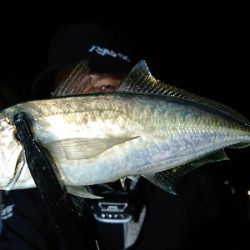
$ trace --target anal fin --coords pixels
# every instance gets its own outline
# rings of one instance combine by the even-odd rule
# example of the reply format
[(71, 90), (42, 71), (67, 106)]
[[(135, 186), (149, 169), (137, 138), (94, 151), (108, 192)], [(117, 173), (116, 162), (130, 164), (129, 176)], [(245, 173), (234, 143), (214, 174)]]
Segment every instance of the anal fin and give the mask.
[(170, 169), (160, 172), (145, 174), (143, 174), (144, 179), (145, 178), (155, 185), (170, 193), (175, 195), (177, 194), (175, 189), (176, 182), (180, 179), (186, 174), (195, 169), (203, 165), (210, 163), (229, 159), (225, 153), (224, 150), (219, 150), (221, 151), (214, 152), (210, 154), (184, 165)]

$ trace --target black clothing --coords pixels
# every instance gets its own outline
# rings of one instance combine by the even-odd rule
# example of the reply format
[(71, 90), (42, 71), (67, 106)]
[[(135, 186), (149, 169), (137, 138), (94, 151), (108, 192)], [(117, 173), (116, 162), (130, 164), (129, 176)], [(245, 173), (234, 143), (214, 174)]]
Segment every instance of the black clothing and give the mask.
[[(145, 193), (150, 194), (147, 202), (146, 200), (146, 213), (143, 225), (136, 241), (129, 249), (183, 249), (190, 247), (204, 249), (208, 247), (218, 246), (220, 243), (224, 246), (227, 244), (222, 232), (229, 223), (224, 224), (223, 211), (222, 197), (223, 193), (218, 192), (218, 183), (214, 182), (211, 175), (210, 166), (198, 169), (184, 178), (176, 187), (180, 190), (177, 196), (171, 195), (148, 182), (144, 180), (144, 184)], [(12, 208), (9, 214), (2, 214), (4, 228), (0, 240), (0, 249), (3, 250), (30, 250), (36, 249), (43, 250), (48, 249), (61, 250), (65, 249), (60, 238), (55, 229), (47, 208), (36, 189), (10, 191), (5, 195), (5, 207)], [(97, 229), (102, 244), (107, 250), (123, 249), (124, 244), (123, 239), (123, 224), (111, 224), (101, 223), (96, 221)]]

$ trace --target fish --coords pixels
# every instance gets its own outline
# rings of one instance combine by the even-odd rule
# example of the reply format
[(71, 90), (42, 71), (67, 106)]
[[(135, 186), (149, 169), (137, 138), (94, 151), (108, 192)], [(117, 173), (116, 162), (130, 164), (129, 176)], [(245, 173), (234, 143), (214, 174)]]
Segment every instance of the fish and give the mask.
[[(79, 194), (79, 187), (112, 182), (119, 180), (122, 182), (127, 178), (141, 177), (145, 178), (155, 185), (172, 194), (176, 194), (175, 185), (176, 181), (191, 171), (205, 164), (228, 159), (224, 148), (242, 148), (250, 145), (250, 124), (247, 118), (228, 106), (165, 83), (155, 78), (151, 73), (146, 63), (143, 59), (129, 72), (116, 91), (109, 93), (94, 93), (83, 95), (56, 97), (45, 99), (22, 102), (0, 111), (0, 189), (5, 190), (31, 188), (35, 187), (35, 183), (29, 171), (22, 145), (16, 137), (16, 129), (13, 123), (13, 116), (21, 112), (25, 112), (29, 120), (31, 130), (37, 143), (48, 151), (59, 172), (61, 180), (68, 189), (70, 193), (74, 193), (74, 187)], [(73, 74), (86, 73), (85, 61), (81, 63)], [(70, 85), (70, 80), (78, 78), (71, 75), (67, 81)]]

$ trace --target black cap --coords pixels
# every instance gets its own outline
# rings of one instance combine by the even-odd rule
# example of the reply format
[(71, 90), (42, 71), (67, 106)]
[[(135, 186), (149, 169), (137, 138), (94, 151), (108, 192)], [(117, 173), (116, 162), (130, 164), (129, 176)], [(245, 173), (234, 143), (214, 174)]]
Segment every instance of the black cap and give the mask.
[(113, 26), (110, 26), (93, 23), (84, 23), (65, 28), (55, 33), (50, 45), (48, 53), (48, 68), (39, 74), (33, 83), (32, 87), (32, 91), (34, 95), (42, 96), (44, 92), (49, 91), (50, 83), (55, 71), (70, 66), (74, 66), (82, 60), (87, 59), (88, 60), (90, 69), (99, 72), (115, 74), (128, 72), (137, 62), (135, 49), (132, 45), (128, 35), (117, 28)]

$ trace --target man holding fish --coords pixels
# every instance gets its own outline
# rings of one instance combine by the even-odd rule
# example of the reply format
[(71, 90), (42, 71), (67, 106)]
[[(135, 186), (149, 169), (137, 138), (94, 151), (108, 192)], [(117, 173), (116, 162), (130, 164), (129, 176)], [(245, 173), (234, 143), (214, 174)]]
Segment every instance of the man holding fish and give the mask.
[[(14, 244), (23, 244), (23, 249), (28, 246), (32, 249), (64, 249), (60, 244), (60, 239), (56, 234), (47, 211), (35, 189), (35, 185), (30, 175), (23, 150), (19, 142), (13, 139), (13, 125), (11, 120), (14, 114), (25, 111), (29, 116), (35, 138), (47, 149), (55, 162), (68, 193), (86, 198), (86, 202), (101, 210), (93, 212), (103, 245), (108, 249), (153, 249), (167, 249), (173, 247), (182, 247), (189, 244), (193, 234), (209, 216), (209, 200), (216, 198), (213, 182), (210, 177), (209, 172), (195, 171), (192, 181), (193, 188), (189, 189), (184, 183), (179, 195), (176, 183), (187, 173), (207, 163), (228, 159), (223, 149), (228, 146), (241, 147), (250, 143), (249, 121), (230, 108), (163, 83), (153, 77), (144, 61), (137, 62), (131, 56), (135, 54), (125, 38), (120, 39), (110, 30), (100, 26), (84, 24), (57, 33), (52, 41), (49, 53), (49, 68), (40, 74), (33, 84), (34, 96), (36, 100), (16, 105), (1, 112), (1, 136), (6, 138), (5, 145), (9, 143), (15, 154), (9, 151), (2, 150), (0, 158), (2, 175), (0, 184), (2, 189), (24, 189), (19, 191), (11, 191), (6, 196), (6, 206), (3, 211), (4, 227), (1, 244), (8, 249)], [(56, 98), (37, 100), (51, 95)], [(132, 208), (130, 212), (124, 209), (128, 206)], [(120, 210), (116, 214), (111, 210)]]

